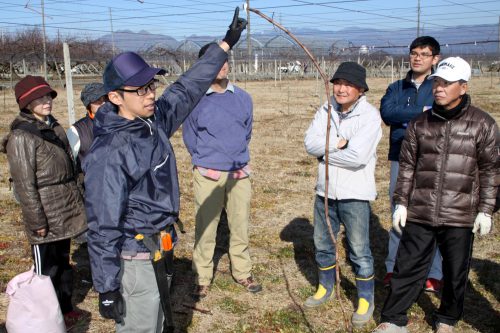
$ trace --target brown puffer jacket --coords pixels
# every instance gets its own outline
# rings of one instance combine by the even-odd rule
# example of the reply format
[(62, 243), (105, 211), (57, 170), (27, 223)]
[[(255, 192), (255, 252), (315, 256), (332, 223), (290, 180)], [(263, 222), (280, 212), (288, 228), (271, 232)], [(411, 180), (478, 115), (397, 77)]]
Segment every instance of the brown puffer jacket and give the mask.
[[(25, 228), (28, 239), (31, 244), (40, 244), (70, 238), (79, 234), (87, 229), (83, 199), (75, 181), (75, 174), (73, 162), (69, 154), (69, 144), (63, 128), (51, 117), (52, 122), (50, 127), (46, 123), (39, 121), (31, 114), (21, 112), (12, 123), (10, 132), (4, 139), (1, 147), (7, 154), (10, 170), (16, 194), (21, 206)], [(24, 126), (32, 127), (50, 134), (57, 139), (65, 149), (34, 134), (24, 129), (18, 129)], [(37, 236), (36, 230), (47, 228), (48, 232), (46, 237)]]
[(498, 127), (494, 119), (487, 113), (471, 105), (469, 96), (465, 95), (467, 101), (461, 111), (451, 119), (447, 120), (431, 111), (423, 113), (410, 122), (405, 134), (400, 156), (400, 169), (393, 199), (395, 203), (406, 206), (408, 210), (408, 221), (436, 226), (472, 227), (478, 212), (492, 214), (497, 189), (495, 185), (496, 168), (495, 141)]

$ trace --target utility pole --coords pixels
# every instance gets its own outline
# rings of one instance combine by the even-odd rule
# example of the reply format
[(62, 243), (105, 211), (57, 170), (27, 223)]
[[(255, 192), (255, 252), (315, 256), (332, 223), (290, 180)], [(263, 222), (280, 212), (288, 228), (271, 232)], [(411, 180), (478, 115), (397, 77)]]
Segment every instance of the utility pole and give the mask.
[(110, 23), (111, 31), (112, 47), (112, 51), (113, 57), (115, 54), (115, 47), (114, 34), (113, 25), (112, 14), (111, 7), (109, 7)]
[(418, 0), (417, 13), (417, 37), (421, 36), (420, 35), (420, 17), (421, 13), (420, 0)]
[[(250, 72), (251, 59), (252, 49), (251, 41), (250, 20), (250, 11), (247, 9), (247, 29), (246, 27), (247, 33), (247, 52), (248, 72)], [(250, 8), (250, 0), (246, 0), (246, 2), (247, 8)]]
[(44, 77), (46, 81), (47, 79), (47, 65), (46, 46), (46, 35), (45, 24), (44, 5), (44, 0), (41, 0), (41, 4), (42, 22), (42, 33), (43, 57), (43, 67)]

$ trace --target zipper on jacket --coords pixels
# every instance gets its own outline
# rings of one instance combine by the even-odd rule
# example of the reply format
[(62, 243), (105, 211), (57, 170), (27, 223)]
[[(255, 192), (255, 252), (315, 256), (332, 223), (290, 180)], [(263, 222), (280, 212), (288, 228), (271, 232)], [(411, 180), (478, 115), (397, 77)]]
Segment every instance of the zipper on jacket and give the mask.
[(152, 121), (149, 119), (145, 120), (140, 117), (137, 117), (141, 120), (148, 125), (150, 133), (150, 135), (154, 135), (153, 134), (152, 125), (151, 127)]
[(438, 223), (436, 224), (440, 225), (438, 218), (440, 207), (441, 198), (442, 194), (441, 193), (443, 182), (444, 166), (448, 157), (448, 149), (450, 126), (450, 121), (446, 121), (445, 132), (444, 140), (445, 138), (443, 153), (444, 151), (444, 153), (439, 173), (437, 197), (435, 214), (435, 219)]

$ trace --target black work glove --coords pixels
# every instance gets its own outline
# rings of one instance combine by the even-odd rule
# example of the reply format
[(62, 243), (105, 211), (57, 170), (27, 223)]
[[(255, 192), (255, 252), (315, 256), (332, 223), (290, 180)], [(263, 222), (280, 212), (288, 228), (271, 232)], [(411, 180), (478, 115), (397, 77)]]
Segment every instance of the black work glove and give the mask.
[(247, 22), (245, 19), (237, 17), (239, 16), (239, 7), (236, 7), (233, 19), (225, 36), (223, 39), (230, 47), (232, 49), (235, 44), (239, 41), (242, 31), (246, 28)]
[(122, 295), (120, 294), (119, 290), (112, 291), (99, 294), (99, 311), (102, 317), (109, 319), (114, 319), (116, 323), (123, 323), (123, 317), (124, 307)]

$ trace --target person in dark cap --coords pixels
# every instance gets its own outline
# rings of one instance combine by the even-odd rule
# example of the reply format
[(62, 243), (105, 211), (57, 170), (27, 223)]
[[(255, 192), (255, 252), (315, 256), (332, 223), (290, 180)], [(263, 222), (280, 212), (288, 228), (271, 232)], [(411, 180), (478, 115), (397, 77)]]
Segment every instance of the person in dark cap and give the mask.
[[(251, 187), (250, 176), (250, 155), (248, 146), (251, 138), (253, 119), (253, 105), (251, 97), (248, 93), (228, 81), (229, 67), (227, 60), (204, 96), (183, 124), (183, 140), (192, 158), (193, 167), (196, 228), (192, 267), (196, 277), (196, 285), (193, 294), (197, 299), (206, 296), (214, 274), (213, 258), (216, 242), (217, 227), (219, 223), (222, 210), (225, 208), (230, 231), (229, 252), (232, 274), (235, 280), (248, 291), (254, 293), (259, 292), (262, 288), (252, 276), (252, 262), (250, 258), (248, 228), (250, 216)], [(199, 56), (200, 58), (206, 53), (211, 44), (207, 44), (200, 49)]]
[(82, 313), (74, 309), (71, 301), (73, 290), (73, 272), (69, 260), (71, 238), (81, 234), (87, 227), (83, 200), (77, 186), (76, 175), (68, 141), (63, 128), (51, 114), (54, 99), (58, 95), (42, 77), (28, 75), (15, 85), (15, 95), (20, 111), (10, 127), (10, 132), (4, 139), (1, 147), (7, 156), (15, 193), (21, 207), (26, 235), (30, 244), (36, 273), (50, 276), (58, 297), (59, 302), (68, 330), (81, 317)]
[[(319, 160), (314, 209), (314, 231), (315, 257), (318, 268), (319, 283), (316, 293), (305, 301), (305, 307), (316, 307), (326, 302), (333, 296), (336, 277), (336, 269), (335, 246), (331, 238), (325, 215), (325, 196), (327, 195), (329, 217), (332, 229), (336, 237), (342, 223), (345, 227), (349, 256), (355, 275), (358, 298), (357, 310), (352, 314), (352, 324), (356, 327), (362, 327), (371, 319), (374, 309), (374, 268), (369, 239), (370, 201), (376, 199), (375, 175), (376, 149), (382, 135), (380, 112), (366, 100), (365, 92), (369, 90), (366, 80), (366, 70), (355, 62), (343, 62), (338, 68), (331, 80), (333, 87), (329, 156), (328, 161), (324, 160), (328, 109), (328, 102), (319, 108), (305, 135), (305, 147), (307, 152)], [(328, 165), (329, 171), (328, 193), (325, 193), (325, 170)]]
[(67, 131), (67, 135), (77, 167), (78, 172), (82, 173), (81, 165), (84, 158), (89, 150), (93, 140), (93, 122), (96, 113), (100, 106), (104, 104), (107, 100), (107, 94), (102, 83), (95, 82), (86, 85), (81, 92), (81, 100), (86, 109), (87, 114), (72, 125)]
[[(222, 42), (210, 46), (201, 58), (175, 82), (168, 87), (159, 98), (155, 100), (158, 83), (154, 76), (166, 74), (163, 69), (151, 67), (138, 54), (131, 52), (120, 53), (107, 64), (103, 76), (104, 87), (109, 99), (97, 112), (94, 123), (94, 141), (83, 163), (83, 170), (85, 174), (85, 196), (89, 228), (88, 235), (88, 246), (94, 287), (99, 294), (99, 311), (104, 318), (116, 320), (116, 332), (163, 332), (174, 332), (165, 281), (158, 279), (160, 266), (156, 265), (158, 238), (164, 239), (162, 250), (167, 249), (171, 253), (171, 242), (175, 243), (176, 237), (174, 226), (179, 216), (179, 185), (174, 152), (169, 139), (180, 126), (206, 92), (224, 64), (227, 60), (227, 53), (238, 41), (247, 22), (239, 17), (236, 9), (231, 25)], [(162, 252), (158, 252), (158, 261), (163, 262)], [(166, 319), (162, 326), (163, 312)]]

